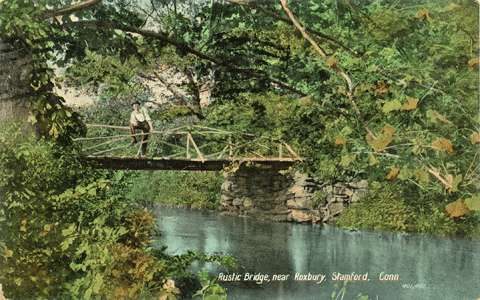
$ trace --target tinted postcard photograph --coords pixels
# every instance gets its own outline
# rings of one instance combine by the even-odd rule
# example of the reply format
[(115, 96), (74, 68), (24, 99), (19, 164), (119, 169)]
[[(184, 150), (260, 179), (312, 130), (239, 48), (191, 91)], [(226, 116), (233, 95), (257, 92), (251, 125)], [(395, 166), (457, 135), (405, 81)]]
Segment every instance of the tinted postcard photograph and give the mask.
[(479, 0), (0, 0), (0, 300), (26, 299), (203, 300), (480, 300), (480, 191)]

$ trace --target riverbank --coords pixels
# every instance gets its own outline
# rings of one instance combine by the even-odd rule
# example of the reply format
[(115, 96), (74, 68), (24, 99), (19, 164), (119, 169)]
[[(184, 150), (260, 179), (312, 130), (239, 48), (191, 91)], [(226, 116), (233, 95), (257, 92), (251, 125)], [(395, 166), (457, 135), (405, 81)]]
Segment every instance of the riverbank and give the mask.
[[(204, 196), (209, 195), (210, 201), (216, 201), (220, 198), (219, 205), (212, 205), (213, 202), (205, 202), (207, 198), (191, 197), (200, 186), (192, 182), (190, 186), (172, 185), (172, 181), (166, 183), (171, 187), (165, 192), (157, 187), (153, 187), (154, 194), (151, 199), (158, 199), (151, 202), (161, 202), (157, 195), (171, 204), (201, 204), (203, 208), (218, 210), (226, 215), (281, 222), (308, 223), (333, 225), (339, 228), (372, 230), (390, 232), (403, 232), (411, 234), (423, 234), (465, 237), (480, 237), (480, 222), (478, 213), (474, 211), (460, 218), (449, 216), (445, 209), (445, 202), (436, 201), (442, 195), (432, 194), (425, 194), (421, 191), (405, 190), (404, 186), (389, 182), (385, 183), (374, 182), (370, 187), (366, 180), (354, 180), (350, 182), (339, 182), (331, 183), (293, 171), (288, 173), (268, 172), (261, 172), (252, 167), (246, 168), (240, 166), (239, 171), (223, 174), (223, 179), (202, 192)], [(148, 179), (156, 174), (149, 174)], [(191, 189), (187, 194), (184, 189)], [(172, 178), (178, 175), (172, 174)], [(172, 190), (178, 191), (172, 194)]]

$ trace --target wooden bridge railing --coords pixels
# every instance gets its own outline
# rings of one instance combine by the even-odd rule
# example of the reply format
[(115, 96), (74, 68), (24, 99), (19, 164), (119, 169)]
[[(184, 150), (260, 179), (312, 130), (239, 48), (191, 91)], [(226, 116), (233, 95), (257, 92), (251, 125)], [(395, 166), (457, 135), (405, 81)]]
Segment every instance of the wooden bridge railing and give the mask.
[[(238, 133), (201, 126), (195, 125), (187, 125), (162, 131), (155, 131), (151, 133), (148, 143), (158, 142), (179, 151), (166, 156), (161, 157), (165, 159), (175, 159), (200, 160), (203, 162), (207, 160), (216, 160), (228, 157), (236, 157), (241, 151), (244, 158), (247, 153), (255, 158), (271, 159), (275, 157), (279, 160), (290, 160), (301, 161), (302, 159), (295, 153), (291, 147), (282, 140), (264, 136), (260, 136), (244, 133)], [(89, 145), (81, 150), (89, 157), (96, 157), (134, 146), (130, 142), (124, 143), (133, 137), (129, 134), (121, 134), (119, 135), (100, 136), (94, 137), (78, 138), (73, 141), (86, 143), (101, 142), (94, 145)], [(90, 128), (100, 128), (129, 131), (129, 127), (91, 124), (86, 125)], [(183, 137), (183, 143), (180, 145), (167, 140), (173, 137)], [(143, 136), (142, 132), (134, 136)], [(207, 153), (213, 150), (217, 150), (212, 153)], [(106, 149), (105, 148), (113, 145), (113, 147)]]

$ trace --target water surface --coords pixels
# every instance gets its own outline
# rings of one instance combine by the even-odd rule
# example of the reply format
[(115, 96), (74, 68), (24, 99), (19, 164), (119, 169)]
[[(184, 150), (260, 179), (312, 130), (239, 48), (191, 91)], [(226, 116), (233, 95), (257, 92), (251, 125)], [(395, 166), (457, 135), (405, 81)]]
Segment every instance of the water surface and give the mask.
[[(191, 249), (210, 254), (221, 252), (237, 257), (242, 267), (238, 270), (231, 271), (211, 265), (202, 266), (213, 276), (222, 275), (221, 285), (228, 288), (229, 299), (331, 299), (335, 284), (343, 285), (342, 279), (352, 276), (359, 281), (348, 284), (345, 300), (356, 299), (359, 292), (371, 299), (432, 299), (459, 300), (480, 298), (480, 244), (461, 240), (371, 231), (348, 231), (316, 225), (306, 225), (287, 223), (275, 223), (244, 218), (228, 217), (214, 212), (158, 206), (154, 209), (162, 235), (160, 245), (167, 245), (167, 254), (182, 254)], [(249, 279), (247, 274), (258, 275), (255, 281), (253, 276)], [(273, 275), (280, 275), (273, 281)], [(236, 281), (226, 281), (231, 278)]]

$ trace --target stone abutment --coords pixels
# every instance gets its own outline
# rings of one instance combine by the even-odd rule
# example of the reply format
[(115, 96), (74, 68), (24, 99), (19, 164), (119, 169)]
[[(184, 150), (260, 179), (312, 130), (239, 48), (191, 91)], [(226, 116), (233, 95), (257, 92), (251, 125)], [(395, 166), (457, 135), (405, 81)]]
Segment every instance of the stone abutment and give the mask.
[(331, 224), (342, 212), (344, 208), (357, 202), (359, 198), (367, 192), (367, 180), (353, 180), (349, 182), (328, 182), (293, 171), (283, 174), (277, 170), (260, 170), (255, 167), (247, 167), (242, 165), (234, 172), (226, 173), (222, 186), (220, 211), (227, 215), (248, 217), (282, 222), (308, 222), (322, 224)]

